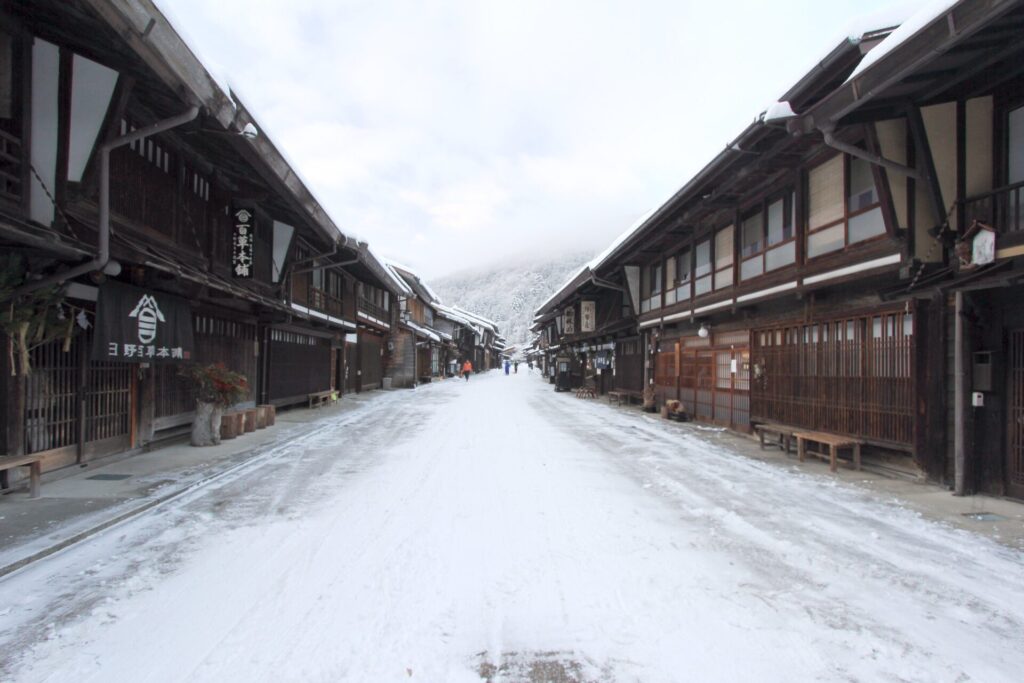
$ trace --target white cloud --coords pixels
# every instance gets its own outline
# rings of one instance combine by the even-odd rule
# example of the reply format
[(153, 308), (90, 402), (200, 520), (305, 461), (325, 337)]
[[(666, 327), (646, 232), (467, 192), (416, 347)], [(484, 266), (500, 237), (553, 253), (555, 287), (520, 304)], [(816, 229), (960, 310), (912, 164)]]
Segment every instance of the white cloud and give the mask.
[(370, 240), (377, 252), (388, 253), (429, 276), (498, 258), (503, 245), (599, 250), (641, 213), (668, 196), (715, 155), (819, 56), (831, 49), (854, 17), (894, 3), (881, 0), (685, 3), (675, 1), (618, 3), (587, 0), (492, 2), (457, 0), (425, 3), (408, 0), (218, 0), (164, 0), (204, 54), (226, 70), (246, 101), (343, 230)]

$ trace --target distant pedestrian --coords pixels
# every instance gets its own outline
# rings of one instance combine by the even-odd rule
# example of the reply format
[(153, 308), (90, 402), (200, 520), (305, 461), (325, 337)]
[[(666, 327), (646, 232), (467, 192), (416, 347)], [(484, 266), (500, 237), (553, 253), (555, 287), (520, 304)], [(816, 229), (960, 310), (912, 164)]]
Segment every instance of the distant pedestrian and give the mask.
[(472, 362), (467, 358), (463, 364), (462, 368), (462, 372), (465, 380), (468, 382), (469, 377), (473, 370)]
[(506, 376), (509, 375), (510, 367), (510, 362), (507, 360), (505, 360), (504, 365), (504, 371)]
[(517, 374), (518, 370), (518, 366), (519, 364), (518, 360), (514, 362), (514, 373)]
[(528, 360), (528, 369), (531, 374), (532, 374), (533, 367), (533, 363), (531, 359), (529, 362)]

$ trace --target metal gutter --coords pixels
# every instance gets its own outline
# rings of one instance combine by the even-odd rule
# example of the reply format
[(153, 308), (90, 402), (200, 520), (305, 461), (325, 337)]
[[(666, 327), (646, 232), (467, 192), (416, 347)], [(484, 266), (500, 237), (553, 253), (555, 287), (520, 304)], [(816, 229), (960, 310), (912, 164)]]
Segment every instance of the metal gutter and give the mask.
[(26, 284), (14, 291), (11, 298), (16, 298), (48, 286), (61, 283), (78, 276), (105, 268), (110, 261), (110, 152), (114, 149), (162, 132), (169, 130), (195, 119), (199, 113), (199, 108), (195, 106), (183, 113), (163, 120), (152, 125), (102, 143), (99, 147), (100, 158), (99, 207), (98, 243), (96, 256), (90, 261)]
[(1017, 4), (1016, 0), (962, 0), (921, 28), (913, 35), (855, 77), (845, 83), (789, 124), (790, 131), (797, 134), (834, 127), (842, 118), (872, 101), (937, 57), (949, 51), (958, 43), (984, 27), (988, 22), (1004, 13)]
[(831, 131), (823, 131), (825, 144), (837, 150), (871, 163), (902, 174), (915, 179), (922, 179), (922, 174), (916, 169), (871, 153), (854, 145), (846, 143), (835, 138)]
[(593, 265), (593, 269), (597, 270), (630, 249), (670, 212), (676, 208), (678, 204), (689, 198), (693, 193), (715, 173), (722, 169), (727, 162), (743, 154), (741, 145), (754, 133), (766, 127), (765, 123), (759, 119), (752, 123), (731, 142), (710, 162), (677, 191), (650, 216), (635, 232), (632, 236), (623, 241), (621, 245), (603, 258), (601, 262)]

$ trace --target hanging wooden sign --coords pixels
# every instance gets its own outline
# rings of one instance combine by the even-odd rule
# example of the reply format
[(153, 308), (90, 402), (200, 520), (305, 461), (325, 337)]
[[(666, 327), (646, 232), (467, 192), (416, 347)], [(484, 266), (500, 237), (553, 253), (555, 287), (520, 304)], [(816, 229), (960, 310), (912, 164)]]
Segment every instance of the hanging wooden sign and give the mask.
[(194, 340), (190, 305), (187, 300), (152, 289), (145, 289), (109, 281), (100, 286), (92, 353), (92, 359), (97, 361), (162, 362), (179, 362), (191, 360), (194, 352)]
[(232, 244), (232, 262), (231, 266), (232, 276), (236, 279), (252, 279), (254, 268), (254, 246), (255, 216), (251, 210), (244, 208), (236, 208), (232, 213), (234, 221)]
[(594, 332), (596, 328), (596, 301), (581, 301), (581, 312), (580, 321), (581, 332)]

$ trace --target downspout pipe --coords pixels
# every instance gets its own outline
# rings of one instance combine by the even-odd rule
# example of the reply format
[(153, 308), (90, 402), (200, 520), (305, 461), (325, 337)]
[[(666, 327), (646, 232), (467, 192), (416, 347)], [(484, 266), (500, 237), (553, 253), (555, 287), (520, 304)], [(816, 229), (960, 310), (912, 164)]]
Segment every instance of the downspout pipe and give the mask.
[(591, 274), (589, 282), (595, 285), (595, 286), (624, 292), (626, 291), (624, 287), (612, 283), (599, 278), (595, 275)]
[(837, 150), (868, 162), (902, 174), (915, 179), (920, 179), (923, 175), (916, 169), (871, 153), (856, 146), (846, 143), (835, 138), (831, 131), (823, 130), (825, 144)]
[(110, 152), (114, 149), (174, 128), (195, 119), (199, 113), (199, 108), (194, 106), (184, 113), (165, 119), (152, 125), (102, 143), (99, 148), (100, 159), (99, 206), (98, 242), (96, 256), (90, 261), (26, 284), (14, 291), (12, 295), (14, 299), (29, 293), (55, 284), (59, 284), (78, 276), (105, 268), (110, 260)]

